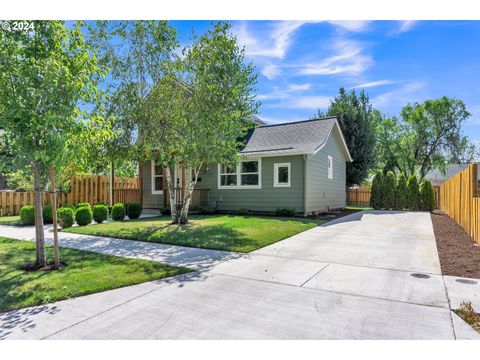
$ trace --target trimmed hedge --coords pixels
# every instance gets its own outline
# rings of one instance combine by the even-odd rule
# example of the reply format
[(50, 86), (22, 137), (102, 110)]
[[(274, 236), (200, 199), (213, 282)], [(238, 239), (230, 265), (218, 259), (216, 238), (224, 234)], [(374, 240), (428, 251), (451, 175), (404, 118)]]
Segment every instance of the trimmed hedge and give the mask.
[(275, 211), (275, 216), (282, 217), (293, 217), (297, 214), (296, 213), (295, 209), (289, 208), (277, 208)]
[(92, 210), (93, 220), (97, 223), (101, 223), (107, 219), (108, 217), (108, 211), (106, 206), (104, 205), (95, 205)]
[(77, 208), (77, 209), (75, 213), (75, 218), (78, 225), (81, 226), (89, 225), (92, 221), (92, 216), (93, 218), (92, 210), (88, 207), (85, 206)]
[(82, 207), (89, 207), (87, 208), (91, 209), (91, 205), (87, 202), (81, 202), (83, 203), (78, 203), (76, 207), (76, 209), (78, 209)]
[(23, 206), (20, 211), (20, 218), (23, 225), (35, 225), (35, 207), (31, 205), (26, 205), (28, 206)]
[(113, 220), (116, 221), (123, 221), (125, 217), (126, 213), (126, 210), (124, 204), (120, 203), (116, 203), (112, 208), (111, 215)]
[(160, 208), (159, 210), (161, 215), (171, 215), (171, 210), (168, 206), (168, 208)]
[(420, 207), (420, 200), (419, 187), (417, 178), (415, 175), (411, 175), (408, 179), (407, 186), (407, 207), (411, 210), (418, 210)]
[(143, 210), (143, 208), (141, 204), (139, 203), (128, 203), (126, 206), (126, 214), (129, 218), (130, 219), (138, 219), (140, 216)]
[(60, 225), (62, 228), (66, 228), (71, 227), (74, 223), (74, 210), (70, 207), (64, 207), (66, 206), (59, 208), (57, 211), (57, 215), (58, 221)]
[(406, 177), (402, 172), (398, 177), (396, 191), (396, 200), (395, 205), (396, 209), (401, 210), (405, 209), (408, 207), (407, 194), (408, 190)]
[(395, 200), (396, 180), (395, 176), (392, 171), (388, 171), (384, 179), (383, 186), (383, 207), (387, 209), (394, 209), (395, 207)]
[(428, 179), (424, 179), (421, 186), (420, 191), (420, 197), (421, 209), (425, 211), (432, 211), (434, 210), (436, 205), (435, 202), (435, 196), (433, 187), (431, 181)]
[(379, 209), (383, 208), (384, 204), (383, 203), (384, 199), (383, 194), (383, 189), (384, 177), (382, 172), (378, 171), (375, 176), (372, 182), (371, 192), (370, 205), (372, 207), (375, 209)]
[(48, 204), (43, 207), (42, 211), (44, 224), (52, 224), (53, 222), (53, 218), (52, 205), (50, 204)]

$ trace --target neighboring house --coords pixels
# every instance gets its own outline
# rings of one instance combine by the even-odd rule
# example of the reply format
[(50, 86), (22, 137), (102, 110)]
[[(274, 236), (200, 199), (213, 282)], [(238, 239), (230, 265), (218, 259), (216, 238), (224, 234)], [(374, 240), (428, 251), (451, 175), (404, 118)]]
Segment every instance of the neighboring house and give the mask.
[(445, 173), (438, 169), (432, 170), (426, 174), (425, 178), (430, 180), (434, 186), (439, 186), (445, 181), (449, 179), (469, 166), (471, 164), (448, 164)]
[[(221, 164), (214, 164), (204, 167), (200, 172), (193, 198), (193, 208), (206, 206), (226, 211), (245, 208), (258, 212), (272, 212), (279, 208), (293, 208), (298, 213), (306, 215), (335, 208), (343, 208), (346, 204), (346, 162), (352, 160), (336, 117), (325, 118), (274, 125), (263, 125), (252, 130), (246, 137), (246, 145), (239, 153), (244, 156), (237, 166), (232, 168)], [(143, 164), (142, 196), (144, 208), (158, 208), (166, 206), (168, 196), (162, 168), (154, 165), (153, 161), (148, 161)], [(174, 170), (177, 189), (177, 202), (181, 203), (182, 191), (188, 171), (178, 166)]]

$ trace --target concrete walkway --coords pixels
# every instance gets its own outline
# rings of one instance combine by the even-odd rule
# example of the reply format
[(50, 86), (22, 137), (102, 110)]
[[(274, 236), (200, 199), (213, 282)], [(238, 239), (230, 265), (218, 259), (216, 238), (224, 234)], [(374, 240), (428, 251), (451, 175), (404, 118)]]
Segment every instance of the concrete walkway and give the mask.
[[(0, 315), (0, 338), (95, 339), (456, 339), (479, 339), (480, 335), (474, 331), (449, 309), (470, 294), (477, 284), (465, 284), (442, 276), (430, 216), (426, 213), (390, 212), (371, 212), (357, 213), (310, 230), (246, 255), (224, 253), (218, 258), (209, 253), (204, 253), (208, 260), (197, 267), (200, 271), (176, 277), (7, 313)], [(87, 250), (103, 248), (98, 242), (107, 241), (106, 248), (119, 251), (132, 242), (118, 239), (96, 240), (78, 238), (67, 240), (62, 237), (62, 242), (88, 243)], [(126, 255), (143, 256), (140, 251), (127, 250)], [(166, 256), (162, 258), (171, 261), (175, 258)], [(163, 256), (152, 256), (159, 261)]]

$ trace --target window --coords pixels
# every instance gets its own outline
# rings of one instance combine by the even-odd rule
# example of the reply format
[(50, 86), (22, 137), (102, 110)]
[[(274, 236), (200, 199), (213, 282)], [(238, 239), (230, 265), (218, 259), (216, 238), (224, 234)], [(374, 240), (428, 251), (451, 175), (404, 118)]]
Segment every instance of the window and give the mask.
[(219, 164), (218, 167), (219, 174), (218, 185), (219, 189), (236, 188), (261, 188), (261, 160), (249, 160), (247, 161), (241, 161), (240, 163), (233, 167), (226, 165)]
[(333, 160), (332, 156), (328, 155), (328, 177), (329, 179), (333, 179)]
[(152, 194), (163, 194), (163, 168), (160, 166), (156, 165), (154, 161), (151, 161), (152, 166), (151, 167), (151, 174), (152, 178), (151, 182), (152, 188)]
[(290, 163), (275, 163), (274, 166), (274, 187), (290, 187)]

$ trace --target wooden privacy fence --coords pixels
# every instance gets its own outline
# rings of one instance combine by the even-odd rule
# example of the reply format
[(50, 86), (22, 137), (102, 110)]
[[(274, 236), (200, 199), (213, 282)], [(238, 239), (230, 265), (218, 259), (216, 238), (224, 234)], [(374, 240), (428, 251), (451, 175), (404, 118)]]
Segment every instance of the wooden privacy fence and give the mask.
[(480, 197), (478, 178), (478, 164), (471, 164), (470, 166), (446, 181), (440, 185), (438, 207), (457, 222), (476, 242), (480, 242)]
[[(93, 205), (100, 202), (110, 205), (110, 177), (104, 176), (88, 175), (90, 176), (80, 176), (72, 177), (70, 185), (70, 190), (67, 194), (62, 192), (58, 193), (58, 205), (73, 204), (75, 205), (82, 202), (87, 202)], [(21, 208), (26, 205), (34, 205), (34, 192), (0, 191), (0, 216), (18, 215)], [(124, 203), (133, 202), (140, 202), (139, 178), (129, 178), (115, 177), (114, 184), (113, 198), (114, 202), (120, 202)], [(43, 205), (50, 204), (50, 197), (48, 192), (42, 192), (42, 199)]]
[[(208, 206), (208, 197), (209, 189), (194, 188), (191, 199), (190, 206), (189, 208), (192, 210), (197, 210)], [(183, 204), (184, 190), (179, 187), (174, 188), (176, 205), (179, 209)], [(166, 198), (167, 202), (167, 206), (169, 206), (169, 199), (168, 192)]]
[(353, 188), (347, 188), (347, 203), (348, 205), (359, 206), (370, 206), (371, 189), (369, 188), (357, 187)]

